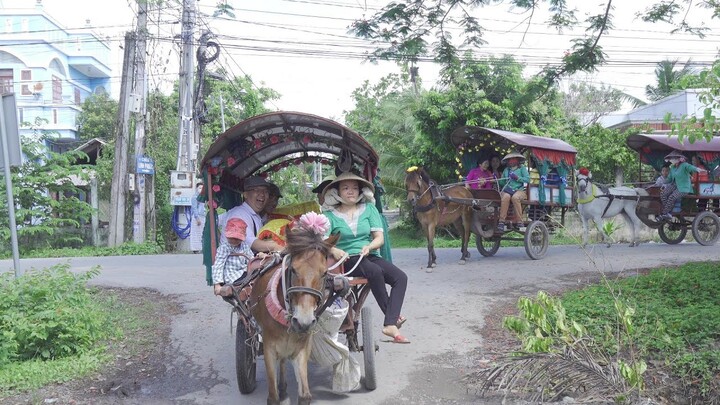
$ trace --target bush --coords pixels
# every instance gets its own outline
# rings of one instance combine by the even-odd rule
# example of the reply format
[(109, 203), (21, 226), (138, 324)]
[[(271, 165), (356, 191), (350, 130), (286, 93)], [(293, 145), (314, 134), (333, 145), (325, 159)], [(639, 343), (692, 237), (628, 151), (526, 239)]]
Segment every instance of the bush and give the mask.
[(107, 315), (93, 293), (95, 291), (86, 286), (88, 280), (99, 274), (99, 268), (94, 268), (87, 273), (75, 274), (69, 271), (69, 264), (61, 264), (43, 270), (28, 272), (17, 279), (11, 272), (0, 275), (0, 358), (0, 367), (12, 362), (58, 359), (87, 353), (94, 349), (98, 342), (111, 337), (118, 332), (117, 326), (112, 326)]

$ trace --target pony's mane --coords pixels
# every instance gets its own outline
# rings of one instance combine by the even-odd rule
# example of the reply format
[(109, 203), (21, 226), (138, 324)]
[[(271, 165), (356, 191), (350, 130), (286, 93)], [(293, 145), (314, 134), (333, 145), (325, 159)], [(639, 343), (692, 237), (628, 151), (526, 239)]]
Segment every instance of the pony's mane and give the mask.
[(322, 237), (323, 236), (299, 226), (287, 233), (286, 237), (287, 239), (286, 252), (292, 256), (299, 256), (305, 252), (311, 250), (319, 250), (323, 255), (327, 256), (330, 251), (330, 246), (324, 242)]

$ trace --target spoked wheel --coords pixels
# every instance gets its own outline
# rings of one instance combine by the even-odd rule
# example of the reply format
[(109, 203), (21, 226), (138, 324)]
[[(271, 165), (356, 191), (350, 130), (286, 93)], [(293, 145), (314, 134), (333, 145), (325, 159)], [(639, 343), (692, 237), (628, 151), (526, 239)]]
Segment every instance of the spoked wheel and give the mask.
[(717, 215), (710, 211), (703, 211), (696, 216), (692, 224), (692, 234), (695, 240), (700, 244), (704, 246), (710, 246), (716, 243), (720, 235), (720, 219)]
[(664, 221), (658, 229), (658, 233), (662, 241), (668, 244), (677, 244), (684, 240), (687, 233), (687, 226), (681, 223), (679, 218), (674, 217), (669, 221)]
[(494, 255), (499, 250), (501, 240), (500, 237), (496, 237), (486, 238), (476, 234), (476, 245), (479, 252), (485, 257), (490, 257)]
[(377, 380), (375, 366), (375, 352), (377, 347), (372, 332), (372, 313), (370, 307), (363, 307), (361, 311), (362, 346), (364, 362), (364, 376), (365, 374), (364, 384), (367, 390), (375, 390), (377, 386)]
[(549, 232), (546, 225), (541, 221), (532, 221), (527, 227), (524, 237), (525, 251), (530, 258), (534, 260), (538, 260), (544, 257), (547, 252), (549, 241)]
[(257, 384), (256, 377), (256, 370), (257, 366), (256, 361), (259, 354), (259, 342), (257, 333), (248, 331), (240, 318), (236, 326), (236, 371), (239, 390), (242, 394), (247, 394), (252, 393), (255, 389)]
[(639, 218), (644, 224), (652, 229), (658, 229), (661, 225), (662, 222), (656, 220), (656, 216), (651, 214), (643, 213), (637, 213), (638, 218)]

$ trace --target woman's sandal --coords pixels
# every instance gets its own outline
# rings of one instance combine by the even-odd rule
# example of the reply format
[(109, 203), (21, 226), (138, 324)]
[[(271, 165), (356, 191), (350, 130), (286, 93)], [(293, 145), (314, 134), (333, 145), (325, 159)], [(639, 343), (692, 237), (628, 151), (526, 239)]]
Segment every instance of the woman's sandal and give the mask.
[(403, 324), (407, 321), (407, 318), (400, 316), (397, 321), (396, 326), (399, 330), (401, 328)]

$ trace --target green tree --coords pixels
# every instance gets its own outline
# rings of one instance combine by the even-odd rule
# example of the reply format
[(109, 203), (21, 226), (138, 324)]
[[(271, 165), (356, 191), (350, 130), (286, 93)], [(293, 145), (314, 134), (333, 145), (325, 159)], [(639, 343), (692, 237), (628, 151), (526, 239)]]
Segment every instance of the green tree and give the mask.
[(523, 66), (508, 56), (477, 61), (467, 56), (462, 61), (446, 70), (442, 82), (442, 88), (426, 92), (421, 97), (415, 116), (419, 124), (420, 134), (416, 142), (413, 163), (429, 166), (431, 174), (439, 180), (457, 180), (457, 173), (454, 173), (456, 152), (449, 141), (449, 135), (455, 129), (464, 125), (472, 125), (503, 129), (523, 133), (555, 136), (566, 127), (558, 93), (553, 88), (537, 98), (538, 78), (528, 80), (523, 77)]
[[(500, 1), (478, 0), (429, 0), (425, 1), (390, 2), (371, 17), (354, 21), (350, 28), (351, 32), (359, 37), (372, 40), (375, 48), (368, 58), (394, 60), (411, 64), (429, 56), (444, 65), (455, 64), (466, 49), (480, 48), (484, 45), (482, 21), (477, 17), (482, 13), (472, 13), (473, 9), (492, 5)], [(585, 35), (572, 41), (571, 50), (562, 56), (558, 55), (556, 64), (545, 68), (539, 76), (544, 78), (545, 84), (553, 84), (561, 75), (570, 75), (579, 71), (590, 72), (606, 61), (601, 44), (601, 38), (613, 30), (613, 0), (605, 0), (596, 13), (590, 13), (582, 22), (578, 17), (577, 9), (566, 0), (510, 0), (506, 3), (514, 12), (518, 10), (527, 12), (527, 24), (532, 23), (533, 17), (545, 6), (550, 14), (547, 25), (560, 31), (579, 26), (585, 27)], [(695, 4), (688, 1), (682, 2), (661, 0), (636, 13), (642, 20), (648, 22), (664, 22), (674, 25), (676, 31), (690, 32), (701, 36), (709, 28), (691, 26), (686, 17)], [(712, 10), (711, 18), (717, 17), (717, 1), (705, 1), (701, 7)], [(459, 32), (457, 40), (450, 34)]]
[[(79, 230), (82, 224), (89, 222), (92, 212), (90, 205), (80, 198), (84, 191), (74, 184), (73, 180), (88, 181), (88, 166), (75, 163), (88, 157), (83, 152), (71, 151), (61, 154), (52, 152), (45, 146), (44, 141), (57, 135), (53, 133), (37, 130), (32, 138), (22, 137), (22, 150), (26, 158), (20, 166), (12, 169), (12, 181), (19, 246), (23, 252), (35, 248), (52, 248), (82, 245), (84, 241)], [(1, 246), (10, 246), (10, 231), (5, 186), (5, 181), (0, 186), (0, 238), (3, 242)], [(48, 123), (40, 120), (35, 124), (40, 125)]]
[(627, 147), (625, 142), (628, 135), (633, 132), (638, 133), (639, 129), (632, 129), (625, 132), (621, 132), (604, 128), (597, 124), (583, 128), (574, 128), (569, 131), (561, 133), (559, 137), (573, 146), (577, 149), (577, 167), (587, 167), (592, 173), (594, 182), (606, 184), (615, 184), (616, 173), (619, 169), (624, 173), (626, 182), (637, 182), (639, 159), (637, 153)]
[(407, 75), (391, 74), (381, 79), (376, 85), (366, 80), (361, 87), (353, 91), (352, 97), (355, 105), (354, 109), (345, 112), (345, 121), (347, 125), (362, 134), (378, 153), (380, 157), (379, 167), (381, 171), (383, 183), (387, 193), (391, 198), (400, 199), (404, 198), (404, 179), (405, 171), (413, 157), (417, 146), (415, 142), (419, 135), (418, 123), (413, 114), (417, 107), (418, 97), (414, 90), (414, 85)]
[(81, 107), (82, 109), (77, 118), (78, 133), (80, 140), (87, 140), (95, 138), (99, 138), (107, 142), (114, 138), (118, 109), (118, 102), (114, 100), (106, 93), (96, 93), (86, 98)]
[(636, 107), (646, 104), (644, 102), (625, 93), (604, 84), (598, 87), (582, 82), (570, 84), (568, 91), (562, 94), (564, 112), (567, 117), (576, 119), (581, 125), (586, 126), (594, 124), (602, 117), (611, 112), (619, 110), (625, 101), (629, 101)]
[(652, 101), (658, 101), (688, 87), (685, 86), (692, 85), (691, 80), (685, 79), (695, 75), (695, 71), (691, 66), (690, 60), (679, 69), (676, 68), (680, 60), (675, 60), (664, 60), (658, 63), (655, 69), (655, 74), (657, 82), (657, 86), (646, 85), (646, 95)]

